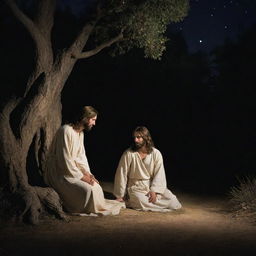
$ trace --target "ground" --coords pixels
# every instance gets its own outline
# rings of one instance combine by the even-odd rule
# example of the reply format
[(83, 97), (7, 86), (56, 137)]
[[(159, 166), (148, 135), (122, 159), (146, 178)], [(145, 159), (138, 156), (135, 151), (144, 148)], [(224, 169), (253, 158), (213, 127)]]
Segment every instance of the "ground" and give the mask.
[[(37, 226), (29, 226), (6, 223), (1, 223), (0, 228), (0, 256), (47, 255), (63, 256), (98, 255), (161, 255), (159, 254), (175, 256), (178, 255), (185, 256), (246, 255), (256, 255), (256, 225), (244, 219), (233, 218), (229, 211), (226, 200), (222, 198), (218, 198), (188, 194), (178, 192), (175, 193), (183, 205), (183, 209), (176, 212), (165, 213), (145, 212), (141, 212), (130, 209), (122, 209), (120, 215), (115, 216), (93, 217), (84, 217), (72, 216), (70, 222), (64, 222), (59, 220), (46, 218)], [(102, 183), (105, 192), (111, 192), (112, 183)]]

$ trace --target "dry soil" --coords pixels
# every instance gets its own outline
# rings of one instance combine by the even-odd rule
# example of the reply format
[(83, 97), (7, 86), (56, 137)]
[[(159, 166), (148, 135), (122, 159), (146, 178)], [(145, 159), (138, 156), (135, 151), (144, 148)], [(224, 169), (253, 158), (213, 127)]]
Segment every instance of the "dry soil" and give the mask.
[[(44, 220), (37, 226), (29, 226), (6, 223), (0, 225), (0, 256), (51, 255), (59, 256), (114, 255), (180, 255), (184, 256), (205, 255), (209, 256), (230, 255), (256, 255), (256, 225), (243, 219), (232, 218), (227, 207), (227, 201), (223, 199), (204, 196), (197, 196), (189, 194), (175, 193), (183, 205), (183, 209), (176, 212), (165, 213), (147, 212), (141, 212), (130, 209), (123, 209), (119, 215), (115, 216), (93, 217), (86, 217), (72, 216), (69, 223), (58, 220), (48, 218)], [(111, 192), (112, 188), (112, 183), (101, 182), (105, 192)]]

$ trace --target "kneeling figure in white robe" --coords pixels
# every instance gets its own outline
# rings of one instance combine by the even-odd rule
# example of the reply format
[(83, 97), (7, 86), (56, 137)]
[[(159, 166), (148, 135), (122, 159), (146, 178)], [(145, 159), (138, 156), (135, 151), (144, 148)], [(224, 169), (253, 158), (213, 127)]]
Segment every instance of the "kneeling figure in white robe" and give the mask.
[[(160, 151), (153, 147), (152, 152), (146, 155), (146, 156), (143, 160), (137, 151), (132, 151), (129, 147), (123, 154), (121, 158), (115, 175), (114, 190), (114, 195), (118, 198), (123, 198), (128, 197), (127, 201), (127, 206), (136, 210), (151, 211), (158, 211), (162, 212), (180, 209), (182, 207), (176, 196), (167, 188), (167, 185), (164, 167), (162, 155)], [(154, 203), (150, 202), (148, 194), (151, 190), (157, 194), (156, 200)]]

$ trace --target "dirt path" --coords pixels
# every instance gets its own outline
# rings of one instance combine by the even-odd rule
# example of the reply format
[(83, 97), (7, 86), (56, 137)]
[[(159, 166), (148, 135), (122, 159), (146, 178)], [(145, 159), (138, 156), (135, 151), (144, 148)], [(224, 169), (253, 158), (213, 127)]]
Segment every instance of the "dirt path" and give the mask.
[[(176, 193), (183, 205), (183, 209), (178, 212), (165, 213), (141, 212), (129, 209), (125, 209), (117, 216), (93, 217), (72, 217), (71, 222), (67, 223), (61, 221), (48, 219), (41, 225), (35, 227), (0, 225), (0, 256), (47, 255), (63, 256), (110, 255), (180, 255), (184, 256), (205, 255), (256, 255), (256, 226), (244, 221), (231, 218), (227, 211), (223, 200), (204, 197), (198, 197), (190, 195), (184, 195)], [(101, 183), (106, 191), (111, 191), (111, 184), (107, 183)]]

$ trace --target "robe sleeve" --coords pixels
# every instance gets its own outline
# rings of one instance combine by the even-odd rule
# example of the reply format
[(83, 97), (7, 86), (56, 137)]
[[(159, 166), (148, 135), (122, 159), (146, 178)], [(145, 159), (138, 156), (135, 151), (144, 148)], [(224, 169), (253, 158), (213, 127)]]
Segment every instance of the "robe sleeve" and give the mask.
[(165, 171), (163, 162), (162, 153), (161, 155), (160, 151), (156, 150), (156, 151), (152, 153), (155, 154), (155, 162), (153, 175), (152, 180), (150, 187), (150, 190), (157, 193), (163, 194), (166, 189), (167, 186), (166, 181)]
[(119, 162), (115, 175), (114, 184), (114, 190), (113, 194), (118, 198), (122, 198), (125, 196), (126, 192), (128, 177), (128, 175), (130, 167), (131, 159), (127, 151), (125, 151), (122, 155)]
[(85, 149), (83, 145), (83, 138), (82, 136), (81, 148), (80, 146), (79, 154), (75, 160), (77, 166), (84, 174), (86, 170), (88, 172), (91, 173), (88, 161), (86, 155)]
[(73, 178), (81, 179), (83, 177), (83, 173), (79, 170), (71, 153), (71, 148), (73, 143), (75, 143), (74, 139), (72, 136), (72, 134), (69, 129), (62, 129), (59, 135), (58, 142), (57, 141), (58, 144), (56, 148), (57, 150), (56, 155), (57, 153), (57, 164), (61, 174), (63, 175), (65, 179), (69, 180)]

